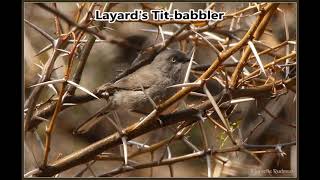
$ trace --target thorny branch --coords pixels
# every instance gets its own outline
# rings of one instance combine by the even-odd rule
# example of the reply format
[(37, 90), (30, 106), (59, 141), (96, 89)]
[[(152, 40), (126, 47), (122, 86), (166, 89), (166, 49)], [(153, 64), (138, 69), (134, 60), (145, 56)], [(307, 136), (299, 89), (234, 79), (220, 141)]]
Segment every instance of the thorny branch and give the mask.
[[(279, 3), (261, 3), (259, 7), (255, 5), (226, 15), (227, 19), (232, 18), (240, 18), (244, 13), (256, 8), (258, 9), (257, 18), (240, 40), (228, 31), (219, 30), (218, 26), (219, 22), (198, 27), (190, 22), (158, 22), (148, 21), (140, 22), (157, 26), (161, 25), (182, 24), (170, 37), (162, 42), (142, 50), (131, 67), (117, 76), (111, 83), (133, 72), (142, 66), (151, 62), (155, 56), (173, 43), (188, 40), (195, 42), (204, 40), (207, 47), (214, 46), (200, 34), (209, 31), (226, 36), (223, 43), (218, 41), (217, 47), (222, 50), (213, 61), (211, 65), (195, 68), (194, 71), (204, 71), (192, 86), (184, 87), (174, 95), (156, 107), (150, 114), (140, 121), (123, 129), (121, 133), (117, 132), (90, 145), (55, 161), (47, 164), (50, 147), (51, 134), (59, 112), (68, 107), (62, 103), (84, 103), (95, 99), (88, 95), (74, 95), (76, 88), (72, 86), (67, 87), (67, 82), (63, 82), (58, 100), (49, 100), (38, 107), (38, 111), (34, 112), (39, 94), (43, 86), (35, 87), (25, 105), (27, 109), (25, 117), (25, 131), (32, 130), (46, 118), (52, 116), (46, 135), (45, 159), (42, 167), (33, 170), (25, 175), (44, 176), (52, 176), (78, 165), (98, 160), (102, 160), (101, 153), (123, 143), (123, 136), (128, 144), (131, 140), (146, 133), (175, 124), (185, 125), (180, 132), (169, 138), (148, 146), (141, 149), (125, 157), (112, 156), (103, 159), (109, 160), (113, 159), (126, 162), (126, 165), (98, 176), (112, 176), (137, 169), (150, 168), (157, 166), (169, 165), (171, 174), (173, 164), (191, 159), (207, 157), (208, 177), (212, 176), (211, 158), (220, 153), (234, 152), (239, 151), (248, 153), (257, 158), (252, 150), (270, 150), (282, 154), (281, 148), (295, 145), (295, 142), (272, 145), (257, 145), (242, 143), (236, 143), (231, 134), (228, 120), (224, 127), (213, 119), (223, 120), (219, 111), (225, 111), (232, 104), (230, 98), (250, 97), (259, 98), (263, 97), (272, 98), (283, 95), (276, 90), (290, 89), (296, 85), (296, 77), (273, 81), (263, 80), (263, 85), (248, 86), (261, 74), (261, 69), (255, 64), (250, 64), (249, 59), (257, 58), (256, 55), (268, 54), (288, 44), (288, 41), (250, 56), (252, 49), (249, 44), (259, 39)], [(38, 6), (55, 15), (56, 33), (60, 36), (56, 40), (32, 24), (28, 22), (32, 27), (52, 42), (54, 51), (43, 69), (39, 84), (50, 80), (50, 75), (53, 70), (54, 63), (60, 52), (56, 49), (65, 49), (72, 31), (66, 36), (62, 36), (61, 19), (82, 32), (76, 34), (75, 44), (71, 51), (68, 66), (64, 77), (67, 81), (71, 75), (71, 65), (77, 45), (81, 40), (83, 33), (89, 34), (79, 58), (79, 62), (73, 75), (72, 81), (79, 85), (83, 70), (91, 50), (97, 38), (108, 39), (98, 33), (104, 24), (100, 21), (95, 31), (88, 28), (91, 21), (84, 21), (78, 24), (79, 15), (73, 20), (63, 14), (57, 9), (56, 4), (53, 8), (39, 2)], [(228, 81), (228, 73), (224, 74), (227, 79), (220, 82), (232, 86), (213, 98), (218, 103), (219, 107), (212, 108), (212, 99), (207, 100), (195, 106), (164, 115), (159, 114), (184, 97), (204, 87), (211, 80), (214, 73), (220, 72), (220, 67), (230, 67), (237, 66), (232, 74), (231, 81)], [(193, 153), (146, 163), (132, 163), (131, 158), (144, 153), (153, 152), (159, 148), (165, 146), (176, 140), (181, 140), (197, 152)], [(209, 120), (213, 124), (229, 134), (227, 135), (234, 141), (233, 146), (222, 149), (212, 149), (208, 146), (208, 142), (202, 120)], [(186, 135), (197, 121), (200, 125), (203, 141), (203, 147), (201, 151), (186, 139)], [(290, 60), (294, 61), (297, 53), (293, 52), (262, 66), (266, 69), (275, 70), (279, 64), (286, 60), (286, 66)], [(243, 48), (243, 52), (239, 63), (229, 64), (223, 64), (227, 59)], [(245, 65), (249, 65), (255, 69), (243, 77), (239, 78)], [(91, 92), (98, 97), (102, 97), (103, 84)], [(110, 11), (115, 4), (106, 3), (102, 11)], [(228, 48), (229, 38), (235, 38), (237, 42)], [(209, 110), (213, 112), (209, 117), (207, 113)], [(208, 94), (203, 96), (208, 98)], [(79, 12), (83, 9), (79, 8)]]
[[(199, 158), (206, 156), (213, 156), (217, 154), (240, 151), (240, 147), (238, 146), (234, 146), (228, 148), (216, 150), (210, 149), (206, 149), (202, 151), (197, 152), (169, 159), (166, 159), (160, 162), (156, 161), (151, 162), (143, 164), (134, 165), (128, 168), (122, 167), (116, 169), (104, 174), (99, 175), (99, 177), (109, 177), (126, 172), (133, 171), (138, 169), (142, 169), (147, 168), (158, 166), (171, 165), (180, 162), (192, 159)], [(268, 145), (264, 146), (256, 145), (243, 145), (243, 147), (250, 150), (251, 149), (260, 149), (258, 148), (264, 149), (264, 150), (269, 148), (272, 149), (278, 146), (283, 147), (289, 147), (296, 144), (295, 142), (290, 142), (292, 143), (288, 143), (276, 145)], [(277, 152), (277, 149), (272, 151)]]
[(72, 64), (75, 56), (75, 52), (78, 46), (77, 46), (84, 33), (80, 33), (77, 38), (77, 40), (74, 45), (69, 56), (68, 64), (66, 68), (64, 78), (65, 80), (62, 85), (56, 107), (51, 120), (48, 127), (46, 127), (46, 135), (45, 152), (43, 164), (44, 168), (47, 164), (48, 158), (50, 150), (51, 139), (51, 135), (53, 131), (54, 126), (59, 112), (61, 108), (62, 100), (65, 93), (65, 91), (67, 84), (67, 80), (68, 80), (71, 73)]
[(105, 37), (95, 32), (88, 28), (87, 27), (86, 25), (80, 25), (76, 23), (72, 20), (70, 19), (65, 15), (59, 11), (50, 7), (45, 4), (41, 3), (37, 3), (35, 4), (42, 8), (48, 11), (49, 12), (54, 14), (62, 19), (67, 22), (67, 23), (72, 25), (76, 27), (85, 32), (90, 33), (95, 35), (101, 39), (105, 39)]
[[(115, 133), (84, 148), (54, 162), (49, 164), (47, 168), (40, 170), (34, 175), (39, 176), (51, 176), (55, 174), (75, 166), (86, 162), (90, 160), (107, 149), (113, 147), (122, 143), (120, 133)], [(163, 124), (161, 124), (157, 121), (151, 122), (149, 121), (137, 127), (138, 122), (124, 129), (123, 132), (126, 132), (122, 135), (127, 137), (128, 141), (145, 133), (154, 130), (158, 128), (163, 127), (183, 121), (190, 121), (190, 122), (199, 120), (199, 112), (212, 107), (210, 101), (207, 101), (195, 107), (184, 110), (179, 111), (175, 113), (166, 115), (161, 117)], [(264, 93), (269, 93), (273, 86), (272, 84), (269, 85), (247, 89), (247, 91), (240, 89), (233, 92), (234, 93), (233, 97), (238, 97), (260, 95), (267, 95)], [(295, 85), (295, 78), (285, 81), (286, 86)]]
[[(243, 68), (247, 61), (250, 55), (251, 51), (250, 47), (248, 44), (243, 54), (233, 74), (232, 75), (230, 84), (230, 88), (234, 88), (238, 79), (238, 77)], [(258, 25), (257, 29), (253, 35), (253, 40), (259, 40), (259, 39), (263, 33), (267, 25), (278, 5), (273, 5), (275, 6), (271, 6), (270, 9), (264, 18), (265, 19), (262, 19), (260, 24)]]

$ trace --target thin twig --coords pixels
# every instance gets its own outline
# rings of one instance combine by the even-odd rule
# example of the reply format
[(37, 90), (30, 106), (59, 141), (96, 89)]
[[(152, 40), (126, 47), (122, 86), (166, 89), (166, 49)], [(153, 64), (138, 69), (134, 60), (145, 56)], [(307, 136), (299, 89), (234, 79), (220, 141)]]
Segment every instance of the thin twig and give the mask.
[[(239, 75), (242, 71), (242, 70), (246, 63), (251, 52), (250, 47), (251, 46), (247, 45), (237, 66), (232, 75), (230, 84), (230, 88), (233, 89), (234, 89), (237, 83)], [(268, 10), (266, 15), (264, 16), (253, 35), (254, 38), (252, 39), (257, 40), (260, 38), (264, 31), (269, 21), (274, 13), (273, 13), (276, 9), (279, 4), (277, 3), (273, 3), (275, 4), (270, 4), (270, 6), (266, 7), (270, 10)], [(261, 15), (260, 13), (259, 18)]]
[(262, 118), (260, 122), (251, 130), (250, 131), (246, 138), (245, 138), (243, 142), (247, 142), (248, 139), (253, 133), (261, 124), (265, 122), (265, 120), (261, 115)]
[[(221, 153), (234, 152), (239, 151), (242, 149), (238, 146), (232, 146), (227, 148), (218, 150), (214, 150), (208, 149), (204, 151), (197, 152), (181, 156), (175, 157), (170, 159), (166, 159), (160, 162), (159, 161), (155, 161), (147, 163), (135, 165), (130, 168), (123, 168), (114, 170), (104, 174), (99, 175), (99, 177), (107, 177), (114, 176), (121, 173), (133, 171), (138, 169), (142, 169), (147, 168), (158, 166), (171, 165), (180, 162), (192, 159), (199, 158), (206, 156), (208, 154), (212, 156)], [(288, 143), (272, 145), (267, 146), (251, 145), (245, 144), (244, 147), (248, 149), (252, 149), (259, 148), (263, 149), (274, 148), (279, 146), (284, 147), (289, 147), (296, 144), (295, 142), (291, 142), (293, 143)]]
[(53, 44), (54, 44), (55, 40), (55, 39), (43, 30), (35, 25), (29, 21), (25, 19), (24, 18), (24, 22), (25, 22), (38, 32), (44, 37), (48, 40)]
[(43, 3), (37, 3), (35, 4), (42, 8), (55, 15), (59, 17), (65, 21), (69, 24), (76, 27), (85, 32), (90, 33), (95, 35), (101, 39), (103, 39), (104, 41), (105, 37), (104, 36), (97, 33), (90, 29), (88, 29), (86, 25), (80, 25), (69, 18), (58, 10), (52, 8)]
[[(48, 127), (46, 127), (46, 140), (45, 147), (44, 158), (42, 166), (45, 167), (47, 166), (47, 163), (50, 150), (51, 141), (51, 137), (54, 127), (56, 120), (62, 104), (62, 99), (64, 95), (67, 83), (67, 81), (64, 81), (64, 82), (62, 85), (56, 107), (51, 120)], [(70, 58), (69, 59), (68, 64), (65, 71), (64, 79), (68, 80), (71, 72), (72, 64), (73, 60), (75, 56), (75, 52), (77, 48), (77, 41), (74, 45), (70, 54)], [(84, 33), (80, 33), (80, 34), (77, 39), (80, 40)]]
[[(53, 52), (44, 66), (41, 74), (41, 78), (38, 81), (38, 83), (41, 83), (50, 80), (51, 75), (53, 70), (55, 61), (59, 55), (60, 53), (60, 51), (55, 50), (59, 48), (63, 48), (66, 46), (66, 42), (67, 38), (60, 38), (56, 40), (55, 40)], [(26, 117), (25, 116), (24, 129), (25, 133), (30, 130), (32, 129), (31, 124), (31, 118), (33, 114), (35, 105), (36, 105), (38, 99), (41, 92), (43, 88), (43, 86), (39, 86), (41, 87), (35, 87), (32, 91), (29, 97), (25, 103), (24, 108), (29, 108), (30, 110), (29, 112), (28, 110)]]
[[(209, 146), (208, 143), (207, 137), (205, 132), (203, 123), (205, 122), (202, 121), (197, 122), (199, 123), (201, 133), (202, 137), (203, 145), (203, 149), (208, 149)], [(206, 156), (207, 166), (208, 177), (212, 177), (212, 170), (211, 161), (211, 157), (208, 153)]]

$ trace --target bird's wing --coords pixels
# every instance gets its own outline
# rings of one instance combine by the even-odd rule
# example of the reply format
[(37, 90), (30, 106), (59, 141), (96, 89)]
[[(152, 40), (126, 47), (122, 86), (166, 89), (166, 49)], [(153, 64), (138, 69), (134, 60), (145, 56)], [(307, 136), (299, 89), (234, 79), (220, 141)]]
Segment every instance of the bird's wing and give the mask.
[(109, 101), (107, 104), (100, 109), (94, 114), (80, 124), (74, 129), (73, 134), (83, 134), (87, 132), (95, 125), (102, 120), (101, 116), (102, 116), (109, 113), (110, 111), (110, 107), (111, 103)]
[(158, 81), (162, 79), (160, 78), (159, 77), (159, 71), (155, 69), (148, 65), (147, 65), (143, 67), (142, 67), (133, 73), (117, 81), (113, 84), (110, 86), (117, 88), (117, 89), (134, 90), (141, 90), (141, 86), (142, 87), (145, 89), (146, 89), (155, 84), (157, 84)]

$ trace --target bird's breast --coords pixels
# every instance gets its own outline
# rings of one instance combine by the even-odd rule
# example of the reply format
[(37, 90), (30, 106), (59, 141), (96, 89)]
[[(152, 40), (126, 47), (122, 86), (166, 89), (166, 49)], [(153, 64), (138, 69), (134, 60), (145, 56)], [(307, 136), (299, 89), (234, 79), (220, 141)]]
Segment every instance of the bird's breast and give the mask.
[(117, 108), (132, 110), (140, 112), (148, 113), (152, 111), (154, 108), (147, 96), (148, 96), (157, 104), (167, 99), (171, 96), (177, 91), (176, 88), (166, 88), (174, 84), (174, 82), (164, 77), (162, 81), (155, 84), (147, 88), (146, 87), (144, 92), (141, 90), (119, 90), (115, 92), (112, 98), (113, 105)]

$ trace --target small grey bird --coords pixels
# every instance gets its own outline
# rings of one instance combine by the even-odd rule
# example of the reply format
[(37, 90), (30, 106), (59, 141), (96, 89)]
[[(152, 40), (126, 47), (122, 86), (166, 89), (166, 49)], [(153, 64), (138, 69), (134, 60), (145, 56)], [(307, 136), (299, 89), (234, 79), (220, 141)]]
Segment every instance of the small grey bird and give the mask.
[(97, 90), (104, 93), (107, 101), (107, 104), (88, 119), (79, 125), (74, 132), (76, 134), (82, 134), (87, 132), (92, 127), (102, 119), (97, 117), (99, 117), (119, 108), (128, 110), (129, 111), (144, 114), (150, 113), (154, 108), (146, 94), (157, 104), (161, 101), (164, 101), (174, 94), (179, 89), (175, 88), (166, 88), (176, 84), (182, 83), (188, 66), (189, 58), (182, 51), (172, 50), (165, 50), (158, 54), (151, 63), (142, 67), (112, 84), (108, 83)]

